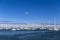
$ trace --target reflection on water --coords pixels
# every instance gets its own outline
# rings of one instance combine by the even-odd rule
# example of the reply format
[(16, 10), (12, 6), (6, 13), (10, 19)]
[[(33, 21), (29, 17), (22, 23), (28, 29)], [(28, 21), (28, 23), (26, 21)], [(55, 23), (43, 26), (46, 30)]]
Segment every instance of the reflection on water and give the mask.
[(40, 31), (0, 31), (0, 40), (60, 40), (60, 31), (54, 32), (56, 31), (50, 31), (52, 32), (48, 31), (44, 31), (46, 32)]

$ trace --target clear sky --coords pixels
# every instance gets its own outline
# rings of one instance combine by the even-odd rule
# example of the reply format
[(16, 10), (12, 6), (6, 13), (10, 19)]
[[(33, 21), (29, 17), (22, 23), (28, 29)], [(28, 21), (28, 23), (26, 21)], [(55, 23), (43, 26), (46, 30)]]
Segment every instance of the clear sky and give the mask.
[(43, 22), (41, 23), (46, 22), (46, 24), (49, 20), (49, 18), (52, 24), (54, 20), (54, 16), (56, 19), (57, 23), (60, 23), (60, 1), (58, 0), (0, 0), (0, 22), (15, 22), (19, 23), (17, 22), (22, 23), (39, 23)]

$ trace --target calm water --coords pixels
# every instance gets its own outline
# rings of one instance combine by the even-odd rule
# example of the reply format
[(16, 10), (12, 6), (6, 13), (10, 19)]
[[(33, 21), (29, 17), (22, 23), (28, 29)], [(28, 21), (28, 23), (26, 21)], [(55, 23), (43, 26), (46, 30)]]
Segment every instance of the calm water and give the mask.
[(0, 40), (60, 40), (60, 31), (57, 32), (51, 31), (52, 32), (48, 31), (44, 31), (46, 32), (42, 31), (0, 31)]

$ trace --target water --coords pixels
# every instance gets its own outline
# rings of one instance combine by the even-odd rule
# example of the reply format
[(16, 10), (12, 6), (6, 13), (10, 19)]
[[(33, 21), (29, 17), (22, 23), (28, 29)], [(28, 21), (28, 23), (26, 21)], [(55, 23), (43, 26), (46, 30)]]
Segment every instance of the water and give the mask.
[(0, 31), (0, 40), (60, 40), (60, 31)]

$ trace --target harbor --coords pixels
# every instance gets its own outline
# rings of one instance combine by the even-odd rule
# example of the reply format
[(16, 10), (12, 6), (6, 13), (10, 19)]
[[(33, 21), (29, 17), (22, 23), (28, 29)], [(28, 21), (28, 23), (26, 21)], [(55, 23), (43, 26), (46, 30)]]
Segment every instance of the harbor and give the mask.
[(56, 24), (39, 24), (41, 23), (37, 24), (30, 24), (24, 23), (26, 24), (16, 23), (0, 23), (0, 30), (14, 30), (12, 31), (17, 30), (55, 30), (56, 31), (60, 30), (60, 25), (58, 24), (54, 25)]

